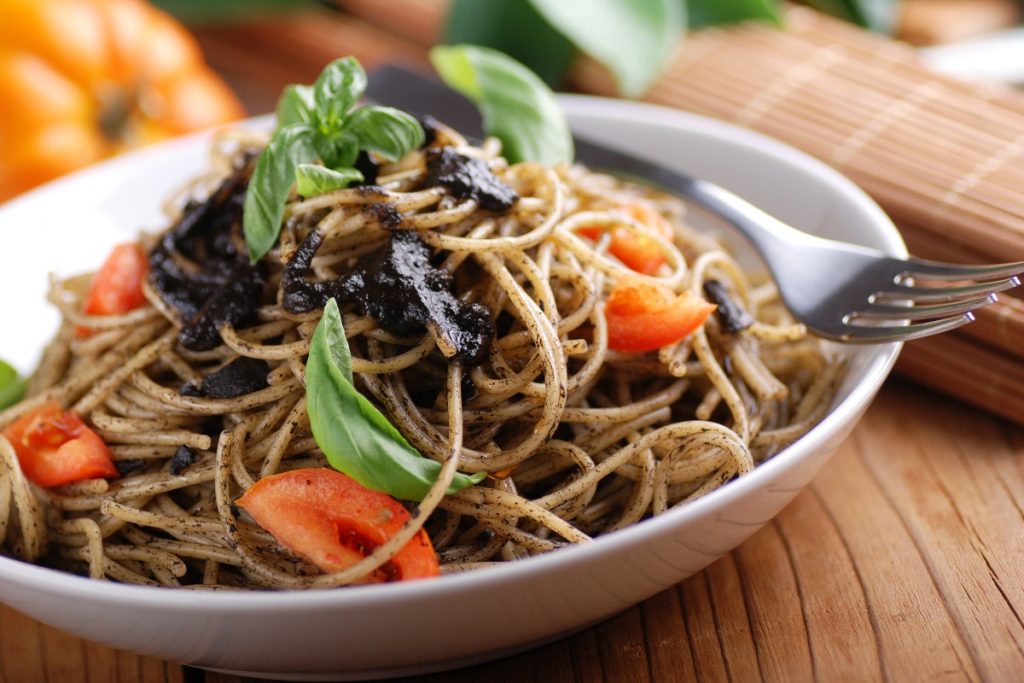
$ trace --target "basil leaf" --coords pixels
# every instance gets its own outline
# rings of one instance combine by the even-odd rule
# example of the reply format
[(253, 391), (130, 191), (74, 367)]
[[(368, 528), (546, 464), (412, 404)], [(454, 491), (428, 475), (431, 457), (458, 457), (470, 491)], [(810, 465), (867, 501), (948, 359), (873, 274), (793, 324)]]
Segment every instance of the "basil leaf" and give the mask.
[(258, 159), (245, 198), (243, 220), (243, 229), (251, 260), (255, 263), (273, 248), (279, 236), (285, 204), (295, 181), (295, 169), (298, 164), (313, 162), (317, 156), (312, 143), (315, 131), (306, 125), (296, 123), (278, 129)]
[(0, 410), (4, 409), (19, 402), (23, 398), (26, 387), (26, 382), (20, 378), (16, 370), (6, 362), (0, 359)]
[(378, 153), (390, 161), (396, 161), (424, 144), (425, 134), (421, 125), (413, 116), (394, 108), (379, 106), (364, 106), (351, 113), (345, 122), (345, 129), (358, 139), (360, 149)]
[(356, 136), (345, 130), (341, 130), (329, 136), (318, 134), (314, 141), (316, 151), (324, 165), (331, 168), (348, 168), (354, 165), (359, 153), (359, 142)]
[(736, 23), (752, 20), (760, 20), (781, 27), (783, 23), (778, 0), (732, 0), (726, 3), (719, 0), (690, 0), (686, 3), (688, 26), (692, 29), (716, 25)]
[(352, 182), (359, 182), (364, 179), (363, 174), (355, 168), (330, 169), (323, 166), (311, 164), (299, 164), (296, 169), (296, 187), (298, 194), (304, 197), (311, 197), (347, 187)]
[(529, 160), (550, 164), (572, 161), (574, 155), (571, 132), (565, 117), (552, 92), (538, 77), (521, 64), (508, 56), (491, 49), (473, 45), (435, 46), (430, 52), (430, 58), (441, 77), (448, 85), (476, 102), (481, 111), (485, 131), (502, 140), (504, 156), (512, 162)]
[(278, 101), (276, 109), (277, 126), (282, 127), (296, 123), (315, 124), (316, 117), (313, 90), (310, 86), (293, 84), (285, 87)]
[(653, 82), (670, 56), (685, 27), (685, 11), (678, 0), (531, 0), (535, 8), (557, 29), (569, 38), (576, 46), (608, 67), (615, 77), (622, 93), (630, 97), (640, 96)]
[[(450, 7), (444, 32), (445, 42), (452, 44), (465, 43), (486, 46), (503, 52), (523, 63), (549, 85), (555, 87), (562, 83), (575, 53), (574, 45), (553, 27), (538, 13), (529, 0), (455, 0)], [(530, 36), (529, 40), (524, 40), (522, 36)]]
[[(437, 477), (441, 468), (440, 464), (419, 454), (377, 408), (356, 390), (352, 382), (351, 359), (337, 302), (333, 298), (328, 303), (313, 335), (306, 368), (306, 385), (307, 407), (314, 438), (332, 466), (365, 486), (405, 500), (421, 500)], [(449, 495), (480, 481), (487, 475), (480, 473), (470, 476), (458, 472), (448, 490)]]
[(367, 79), (364, 69), (356, 59), (350, 56), (333, 61), (321, 73), (313, 86), (313, 92), (317, 115), (319, 132), (328, 135), (339, 130), (347, 113), (364, 93)]

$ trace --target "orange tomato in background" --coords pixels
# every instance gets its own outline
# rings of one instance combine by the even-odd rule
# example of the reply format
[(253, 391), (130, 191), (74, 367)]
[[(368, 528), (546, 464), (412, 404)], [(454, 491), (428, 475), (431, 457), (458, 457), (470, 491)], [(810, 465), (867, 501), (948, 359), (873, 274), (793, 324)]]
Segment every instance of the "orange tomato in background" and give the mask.
[(206, 66), (196, 41), (172, 17), (140, 0), (0, 0), (0, 201), (60, 175), (124, 150), (201, 128), (221, 124), (242, 117), (243, 108), (225, 83)]

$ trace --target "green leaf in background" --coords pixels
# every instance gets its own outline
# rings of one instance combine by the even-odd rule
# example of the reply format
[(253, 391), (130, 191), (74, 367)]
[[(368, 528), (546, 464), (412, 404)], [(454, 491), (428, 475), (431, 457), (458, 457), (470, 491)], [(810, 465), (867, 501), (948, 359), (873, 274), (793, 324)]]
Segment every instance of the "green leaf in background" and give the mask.
[(26, 386), (26, 382), (20, 378), (17, 372), (14, 368), (4, 361), (0, 359), (0, 410), (4, 409), (19, 402), (23, 398)]
[(345, 122), (345, 129), (358, 139), (360, 149), (376, 152), (390, 161), (395, 161), (423, 145), (425, 140), (425, 134), (421, 125), (413, 116), (394, 108), (378, 106), (364, 106), (353, 112)]
[(485, 132), (502, 140), (504, 156), (514, 163), (527, 160), (550, 164), (572, 161), (574, 154), (571, 132), (563, 112), (550, 89), (531, 71), (507, 55), (488, 48), (470, 45), (436, 46), (430, 52), (430, 59), (442, 79), (451, 87), (475, 102), (481, 111)]
[(454, 0), (450, 7), (444, 32), (445, 42), (449, 44), (472, 44), (486, 46), (508, 54), (528, 67), (550, 86), (557, 87), (562, 83), (575, 51), (571, 42), (543, 18), (528, 0)]
[(659, 74), (673, 51), (685, 27), (685, 11), (677, 0), (532, 0), (533, 5), (550, 23), (570, 39), (576, 46), (608, 67), (615, 77), (622, 93), (630, 97), (637, 97), (645, 91)]
[(687, 11), (687, 23), (691, 29), (717, 25), (737, 23), (753, 20), (766, 22), (779, 26), (783, 24), (778, 0), (682, 0)]
[(852, 7), (857, 20), (861, 25), (881, 33), (890, 34), (894, 31), (899, 9), (900, 0), (848, 0)]
[[(442, 469), (440, 464), (419, 454), (378, 409), (356, 390), (353, 384), (350, 353), (337, 303), (332, 298), (328, 303), (312, 338), (306, 369), (306, 385), (307, 407), (314, 438), (332, 466), (369, 488), (384, 492), (403, 500), (422, 500)], [(448, 490), (449, 494), (478, 483), (487, 475), (480, 473), (470, 476), (458, 472)]]
[(283, 91), (277, 103), (276, 112), (277, 124), (279, 128), (296, 123), (303, 123), (313, 125), (315, 121), (315, 105), (312, 87), (303, 85), (288, 85)]
[(345, 168), (338, 170), (329, 169), (323, 166), (311, 164), (299, 164), (296, 169), (296, 187), (298, 194), (304, 197), (311, 197), (347, 187), (351, 182), (361, 182), (364, 178), (363, 174), (355, 168)]
[(899, 8), (900, 0), (804, 0), (805, 3), (823, 12), (854, 23), (881, 33), (891, 33), (894, 28)]
[(295, 171), (297, 164), (313, 162), (317, 156), (314, 146), (315, 131), (306, 124), (295, 123), (278, 129), (258, 159), (246, 194), (243, 216), (243, 228), (251, 259), (255, 263), (274, 247), (279, 235), (285, 204), (292, 187), (295, 183)]
[(356, 59), (350, 56), (333, 61), (321, 72), (313, 86), (313, 96), (316, 108), (317, 127), (321, 134), (329, 135), (335, 132), (341, 127), (346, 115), (352, 107), (365, 91), (367, 77), (364, 69)]

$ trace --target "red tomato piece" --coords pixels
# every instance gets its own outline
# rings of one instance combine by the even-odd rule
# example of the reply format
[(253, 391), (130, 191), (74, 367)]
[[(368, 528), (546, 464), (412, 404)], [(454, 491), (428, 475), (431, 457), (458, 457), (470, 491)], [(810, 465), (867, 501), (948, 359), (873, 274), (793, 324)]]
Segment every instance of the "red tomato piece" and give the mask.
[[(262, 478), (235, 503), (247, 511), (259, 525), (271, 533), (281, 544), (326, 572), (338, 572), (350, 567), (396, 534), (410, 517), (406, 509), (388, 495), (365, 487), (343, 473), (330, 469), (321, 468), (295, 470)], [(362, 581), (372, 583), (433, 577), (440, 574), (438, 558), (427, 534), (421, 529), (390, 561)]]
[(15, 421), (4, 430), (3, 434), (11, 443), (16, 451), (21, 469), (29, 480), (42, 487), (54, 487), (81, 480), (103, 477), (112, 478), (119, 476), (108, 448), (101, 438), (73, 412), (65, 412), (56, 401), (51, 401)]
[(605, 305), (605, 313), (608, 326), (608, 345), (611, 350), (626, 352), (644, 352), (658, 349), (686, 338), (703, 324), (716, 306), (695, 296), (689, 291), (677, 296), (668, 289), (636, 279), (627, 279), (619, 282), (613, 290)]
[[(139, 243), (124, 243), (115, 247), (93, 279), (83, 305), (83, 312), (89, 315), (98, 316), (123, 314), (142, 307), (146, 302), (142, 287), (148, 272), (148, 260)], [(78, 336), (88, 336), (92, 331), (80, 327), (77, 331)]]
[[(653, 274), (665, 261), (662, 251), (653, 239), (633, 232), (623, 227), (613, 229), (609, 251), (625, 265), (635, 271), (644, 274)], [(653, 207), (644, 203), (622, 205), (619, 209), (666, 240), (671, 241), (673, 237), (673, 228), (669, 221)], [(601, 228), (593, 227), (579, 229), (579, 234), (593, 240), (600, 238)]]

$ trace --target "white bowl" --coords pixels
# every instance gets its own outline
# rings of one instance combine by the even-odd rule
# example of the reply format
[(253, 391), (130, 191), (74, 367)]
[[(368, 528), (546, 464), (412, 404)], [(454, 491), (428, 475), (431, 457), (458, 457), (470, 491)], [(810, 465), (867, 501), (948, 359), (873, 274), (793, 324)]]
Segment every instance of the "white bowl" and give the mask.
[[(805, 437), (750, 474), (689, 505), (583, 546), (480, 572), (412, 583), (314, 592), (245, 593), (198, 593), (97, 582), (0, 557), (0, 600), (41, 621), (89, 639), (150, 656), (238, 673), (312, 680), (400, 675), (465, 665), (525, 649), (601, 620), (683, 580), (734, 548), (779, 512), (813, 477), (849, 433), (891, 369), (899, 345), (850, 348), (850, 369), (828, 416)], [(110, 161), (38, 189), (0, 208), (0, 230), (6, 245), (0, 256), (0, 286), (5, 320), (16, 321), (17, 334), (0, 337), (0, 356), (30, 366), (57, 318), (42, 305), (46, 271), (71, 272), (94, 268), (115, 240), (129, 238), (140, 228), (160, 226), (159, 204), (169, 190), (203, 167), (209, 136), (200, 134)], [(702, 117), (641, 104), (570, 95), (562, 101), (577, 131), (725, 186), (800, 229), (905, 255), (905, 248), (894, 226), (877, 206), (848, 180), (814, 159), (763, 136)]]

